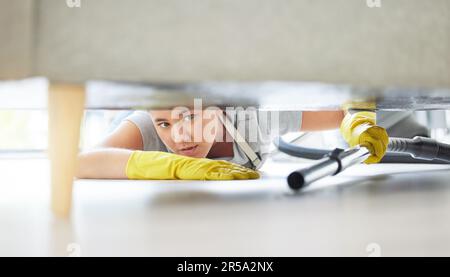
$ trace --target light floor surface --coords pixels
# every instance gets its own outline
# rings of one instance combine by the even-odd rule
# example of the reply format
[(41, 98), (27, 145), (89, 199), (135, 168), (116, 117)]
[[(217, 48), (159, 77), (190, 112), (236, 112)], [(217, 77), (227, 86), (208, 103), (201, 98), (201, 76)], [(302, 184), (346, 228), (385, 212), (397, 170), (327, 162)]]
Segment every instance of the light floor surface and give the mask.
[(113, 180), (79, 180), (75, 182), (72, 213), (70, 219), (58, 219), (53, 216), (49, 207), (50, 188), (49, 181), (49, 165), (47, 159), (0, 159), (0, 256), (290, 256), (396, 256), (400, 255), (435, 256), (450, 255), (450, 165), (410, 165), (396, 164), (360, 165), (347, 170), (339, 175), (322, 180), (300, 193), (291, 193), (286, 182), (287, 173), (307, 165), (303, 163), (269, 161), (263, 168), (261, 180), (239, 181), (135, 181)]

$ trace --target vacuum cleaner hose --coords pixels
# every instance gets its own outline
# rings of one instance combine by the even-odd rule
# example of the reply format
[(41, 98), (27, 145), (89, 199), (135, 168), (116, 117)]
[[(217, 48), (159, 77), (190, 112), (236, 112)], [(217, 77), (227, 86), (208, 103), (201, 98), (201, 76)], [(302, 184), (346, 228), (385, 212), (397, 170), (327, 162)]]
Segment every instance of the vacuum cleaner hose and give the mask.
[[(433, 139), (422, 137), (416, 137), (412, 139), (402, 138), (390, 138), (388, 146), (388, 151), (381, 161), (381, 163), (416, 163), (439, 164), (446, 164), (450, 163), (450, 145), (437, 142)], [(277, 137), (274, 142), (278, 149), (282, 152), (292, 156), (302, 158), (314, 160), (318, 160), (323, 158), (331, 152), (331, 150), (325, 149), (320, 149), (305, 147), (287, 142), (280, 137)]]
[(430, 161), (433, 160), (438, 160), (448, 162), (450, 162), (450, 145), (438, 142), (436, 140), (429, 138), (416, 136), (412, 139), (398, 138), (390, 138), (388, 147), (388, 151), (390, 152), (409, 153), (412, 157)]

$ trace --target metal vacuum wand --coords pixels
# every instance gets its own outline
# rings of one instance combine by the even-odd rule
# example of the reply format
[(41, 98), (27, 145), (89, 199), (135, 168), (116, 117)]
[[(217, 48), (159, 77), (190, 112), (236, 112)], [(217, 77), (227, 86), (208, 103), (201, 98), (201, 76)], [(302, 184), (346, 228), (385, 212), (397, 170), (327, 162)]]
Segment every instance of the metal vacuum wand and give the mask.
[[(366, 147), (358, 146), (345, 150), (337, 148), (309, 167), (292, 172), (288, 177), (288, 186), (294, 190), (298, 190), (324, 177), (335, 175), (349, 167), (363, 162), (370, 156), (370, 152)], [(423, 137), (414, 137), (413, 139), (401, 138), (390, 138), (387, 151), (391, 153), (406, 153), (419, 160), (436, 160), (450, 162), (450, 145), (438, 142), (432, 139)], [(288, 144), (280, 144), (283, 152), (300, 157), (302, 155), (298, 149)], [(321, 153), (322, 150), (309, 149), (305, 148), (311, 152)]]
[(334, 150), (327, 156), (319, 160), (310, 167), (298, 170), (291, 173), (288, 177), (288, 181), (289, 187), (295, 190), (298, 190), (324, 177), (335, 175), (339, 173), (352, 165), (359, 164), (366, 160), (371, 155), (367, 147), (357, 146), (346, 150), (338, 148)]

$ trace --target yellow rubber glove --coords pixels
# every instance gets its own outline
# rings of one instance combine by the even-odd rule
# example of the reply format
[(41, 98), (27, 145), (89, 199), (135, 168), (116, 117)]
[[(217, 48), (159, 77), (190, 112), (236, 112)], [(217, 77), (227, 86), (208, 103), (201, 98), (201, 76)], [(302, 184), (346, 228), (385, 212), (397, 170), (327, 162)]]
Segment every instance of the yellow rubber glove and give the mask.
[(222, 180), (245, 179), (256, 179), (260, 177), (258, 172), (236, 164), (221, 160), (214, 160), (203, 158), (194, 158), (165, 152), (153, 151), (134, 151), (129, 158), (126, 168), (126, 174), (129, 179), (171, 180), (177, 179), (190, 180)]
[(371, 155), (365, 162), (366, 164), (377, 163), (382, 159), (386, 152), (389, 139), (388, 135), (385, 129), (376, 125), (376, 116), (375, 112), (370, 112), (362, 111), (364, 112), (347, 113), (342, 122), (340, 127), (340, 131), (344, 138), (351, 147), (358, 145), (364, 146), (370, 151)]

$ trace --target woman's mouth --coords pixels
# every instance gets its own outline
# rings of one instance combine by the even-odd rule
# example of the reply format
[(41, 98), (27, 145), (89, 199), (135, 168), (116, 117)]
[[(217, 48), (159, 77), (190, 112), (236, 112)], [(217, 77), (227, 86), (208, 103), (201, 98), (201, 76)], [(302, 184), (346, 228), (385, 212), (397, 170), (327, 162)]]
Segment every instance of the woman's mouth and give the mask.
[(184, 155), (190, 155), (194, 154), (198, 147), (198, 145), (193, 145), (195, 146), (186, 147), (179, 150), (179, 154), (180, 153)]

